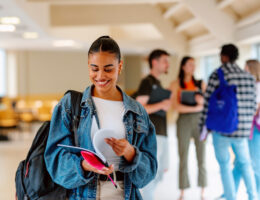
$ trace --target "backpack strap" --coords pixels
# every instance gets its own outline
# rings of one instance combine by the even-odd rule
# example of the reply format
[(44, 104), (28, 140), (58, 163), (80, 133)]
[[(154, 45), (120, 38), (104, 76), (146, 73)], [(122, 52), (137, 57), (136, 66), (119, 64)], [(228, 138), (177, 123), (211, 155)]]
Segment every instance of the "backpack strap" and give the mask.
[(224, 77), (224, 73), (221, 67), (217, 70), (219, 81), (220, 79), (220, 85), (228, 85)]
[(77, 147), (78, 145), (78, 141), (77, 132), (80, 120), (81, 106), (80, 107), (82, 96), (83, 94), (80, 92), (72, 90), (68, 90), (65, 94), (70, 93), (71, 95), (71, 106), (72, 104), (71, 110), (72, 124), (72, 128), (74, 135), (74, 143)]

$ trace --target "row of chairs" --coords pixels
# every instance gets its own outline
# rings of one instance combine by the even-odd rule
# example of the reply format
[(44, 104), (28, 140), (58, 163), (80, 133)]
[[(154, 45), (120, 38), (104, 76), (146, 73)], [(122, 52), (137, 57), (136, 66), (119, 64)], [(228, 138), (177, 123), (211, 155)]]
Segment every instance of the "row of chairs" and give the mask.
[(37, 97), (26, 97), (12, 98), (8, 98), (6, 97), (1, 99), (0, 106), (0, 128), (9, 128), (18, 126), (19, 122), (23, 122), (28, 123), (35, 121), (43, 121), (50, 120), (51, 118), (52, 113), (55, 106), (57, 104), (60, 97), (58, 96), (54, 98), (52, 97), (43, 97), (45, 98)]

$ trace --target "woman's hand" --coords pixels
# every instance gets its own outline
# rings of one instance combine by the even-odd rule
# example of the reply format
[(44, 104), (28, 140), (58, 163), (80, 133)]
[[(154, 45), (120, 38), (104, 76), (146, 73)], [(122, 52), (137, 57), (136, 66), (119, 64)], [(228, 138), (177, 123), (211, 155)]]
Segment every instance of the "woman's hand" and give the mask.
[(196, 94), (195, 96), (195, 100), (197, 104), (202, 105), (204, 104), (204, 97), (200, 94)]
[(106, 167), (105, 167), (101, 170), (99, 170), (92, 166), (85, 160), (83, 160), (81, 164), (82, 168), (86, 171), (90, 171), (100, 174), (107, 175), (111, 174), (114, 170), (114, 166), (112, 165), (111, 164), (108, 168)]
[(124, 157), (128, 162), (132, 162), (135, 156), (135, 150), (133, 146), (125, 139), (105, 138), (105, 142), (110, 145), (118, 157), (119, 156), (124, 156)]

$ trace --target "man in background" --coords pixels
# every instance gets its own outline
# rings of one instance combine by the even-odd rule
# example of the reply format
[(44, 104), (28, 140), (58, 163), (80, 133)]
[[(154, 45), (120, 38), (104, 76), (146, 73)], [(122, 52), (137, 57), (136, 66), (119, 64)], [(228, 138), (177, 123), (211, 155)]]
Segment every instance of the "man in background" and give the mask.
[(157, 151), (158, 169), (156, 177), (153, 181), (142, 190), (144, 200), (154, 200), (154, 192), (156, 188), (157, 183), (163, 178), (163, 174), (168, 168), (168, 151), (167, 128), (167, 123), (166, 112), (170, 109), (171, 105), (171, 99), (162, 97), (161, 101), (155, 103), (151, 103), (151, 97), (155, 95), (166, 94), (164, 93), (170, 92), (162, 88), (161, 84), (159, 79), (162, 74), (167, 74), (169, 66), (169, 54), (165, 50), (157, 49), (151, 52), (148, 59), (149, 63), (150, 71), (149, 75), (142, 80), (136, 93), (136, 100), (142, 104), (148, 113), (150, 118), (154, 125), (156, 130), (157, 144)]
[[(238, 122), (237, 130), (229, 135), (212, 130), (213, 144), (216, 158), (220, 167), (221, 178), (224, 191), (224, 195), (227, 200), (236, 200), (236, 192), (234, 178), (232, 172), (232, 167), (230, 161), (230, 154), (229, 150), (231, 147), (236, 157), (236, 160), (241, 168), (242, 174), (247, 190), (249, 200), (257, 200), (256, 189), (256, 185), (250, 158), (248, 143), (248, 138), (250, 134), (250, 130), (252, 125), (252, 121), (256, 110), (256, 94), (255, 81), (253, 76), (241, 69), (236, 63), (239, 55), (238, 48), (232, 44), (227, 44), (222, 47), (220, 55), (222, 64), (220, 67), (224, 74), (224, 80), (230, 85), (235, 85), (236, 87)], [(218, 75), (218, 69), (211, 73), (205, 95), (204, 109), (201, 118), (200, 127), (202, 131), (202, 126), (206, 123), (208, 108), (209, 110), (209, 100), (214, 91), (219, 87), (220, 83)]]

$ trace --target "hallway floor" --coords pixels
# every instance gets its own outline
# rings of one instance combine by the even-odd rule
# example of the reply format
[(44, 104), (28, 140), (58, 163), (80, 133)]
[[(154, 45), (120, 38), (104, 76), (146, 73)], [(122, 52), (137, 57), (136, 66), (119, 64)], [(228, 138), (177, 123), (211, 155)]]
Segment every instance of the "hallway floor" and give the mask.
[[(0, 142), (0, 200), (14, 200), (15, 190), (15, 186), (14, 179), (16, 170), (20, 161), (24, 159), (33, 139), (34, 135), (40, 124), (35, 122), (30, 128), (32, 130), (23, 131), (23, 133), (17, 132), (13, 132), (8, 135), (13, 139), (7, 142)], [(178, 186), (178, 164), (177, 143), (174, 125), (169, 125), (170, 164), (170, 168), (165, 174), (163, 181), (157, 186), (155, 200), (177, 200), (179, 195)], [(212, 144), (211, 137), (209, 137), (207, 143), (207, 157), (208, 183), (205, 193), (205, 200), (216, 200), (222, 193), (222, 187), (220, 177), (218, 164), (215, 158), (214, 151)], [(197, 187), (197, 168), (195, 147), (192, 141), (191, 143), (189, 153), (189, 171), (191, 187), (185, 193), (185, 200), (200, 200), (200, 188)], [(244, 185), (242, 182), (238, 195), (238, 200), (247, 200), (247, 195)]]

